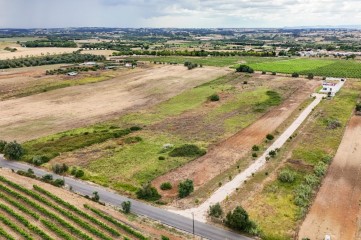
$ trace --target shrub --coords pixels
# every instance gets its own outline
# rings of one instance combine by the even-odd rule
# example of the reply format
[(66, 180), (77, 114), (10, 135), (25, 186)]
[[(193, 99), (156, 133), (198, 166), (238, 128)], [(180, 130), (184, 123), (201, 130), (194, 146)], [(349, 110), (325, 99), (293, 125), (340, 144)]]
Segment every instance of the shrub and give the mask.
[(182, 198), (187, 197), (190, 193), (194, 191), (193, 181), (189, 179), (187, 179), (184, 181), (179, 183), (178, 188), (179, 197)]
[(3, 153), (5, 147), (7, 143), (6, 141), (2, 140), (0, 140), (0, 153)]
[(285, 183), (291, 183), (295, 181), (296, 173), (288, 169), (285, 169), (281, 171), (278, 176), (278, 180)]
[(271, 134), (267, 134), (266, 137), (267, 140), (273, 140), (274, 138), (275, 137)]
[(163, 190), (168, 190), (172, 189), (172, 186), (170, 182), (165, 182), (161, 184), (160, 189)]
[(71, 175), (75, 176), (76, 178), (80, 178), (84, 176), (84, 171), (80, 169), (78, 169), (75, 167), (73, 167), (71, 171)]
[(307, 78), (311, 80), (312, 79), (314, 78), (314, 74), (310, 73), (307, 75)]
[(235, 69), (237, 70), (235, 71), (239, 72), (254, 73), (254, 70), (250, 67), (246, 65), (241, 65)]
[(272, 75), (276, 75), (277, 73), (276, 72), (272, 72)]
[(143, 185), (143, 187), (138, 189), (138, 190), (136, 193), (137, 197), (140, 199), (148, 200), (151, 201), (155, 201), (160, 199), (161, 197), (158, 192), (156, 188), (152, 187), (150, 183)]
[(3, 152), (5, 157), (11, 160), (16, 160), (20, 159), (20, 158), (24, 153), (23, 147), (18, 143), (15, 140), (14, 142), (10, 142), (5, 145)]
[(142, 141), (143, 139), (141, 137), (137, 136), (131, 136), (133, 137), (129, 137), (124, 140), (125, 143), (128, 144), (137, 143)]
[(94, 194), (93, 195), (91, 199), (92, 200), (96, 202), (99, 202), (100, 197), (97, 191), (96, 191), (92, 193)]
[(218, 203), (215, 204), (210, 206), (209, 211), (209, 216), (215, 217), (218, 218), (222, 216), (223, 215), (223, 211), (220, 204)]
[(130, 213), (131, 206), (131, 202), (129, 201), (125, 201), (121, 203), (121, 205), (123, 212), (127, 214)]
[(327, 129), (335, 129), (341, 127), (342, 125), (340, 121), (336, 119), (326, 119), (325, 121), (327, 125)]
[(159, 156), (158, 159), (161, 160), (165, 160), (165, 157), (163, 156)]
[(356, 111), (361, 111), (361, 103), (357, 103), (356, 106)]
[(293, 72), (295, 73), (292, 73), (292, 77), (297, 78), (299, 77), (299, 74), (297, 72)]
[(41, 156), (34, 156), (32, 159), (32, 163), (37, 166), (41, 166), (39, 165), (43, 164), (43, 157)]
[(262, 71), (262, 75), (265, 75), (266, 73), (266, 71)]
[(252, 153), (252, 157), (256, 158), (258, 156), (257, 153)]
[(53, 179), (53, 175), (49, 174), (45, 174), (47, 175), (42, 176), (41, 180), (44, 181), (52, 181)]
[(142, 130), (142, 127), (137, 126), (134, 126), (130, 127), (130, 130), (133, 131), (138, 131)]
[(161, 240), (170, 240), (170, 238), (163, 235), (161, 236)]
[(325, 162), (319, 161), (321, 162), (318, 162), (314, 168), (314, 172), (316, 176), (320, 177), (324, 175), (326, 172), (327, 168), (327, 164), (323, 163)]
[(55, 179), (52, 183), (52, 185), (59, 187), (64, 186), (65, 182), (64, 184), (64, 180), (60, 179)]
[(172, 150), (169, 154), (169, 156), (174, 157), (192, 157), (204, 155), (206, 152), (206, 151), (199, 148), (198, 146), (190, 144), (186, 144)]
[(61, 174), (67, 172), (68, 170), (68, 166), (65, 164), (56, 164), (53, 166), (52, 167), (53, 172), (57, 174)]
[(269, 156), (274, 157), (276, 156), (276, 151), (274, 150), (272, 150), (269, 152)]
[(215, 94), (212, 94), (209, 98), (210, 101), (219, 101), (220, 99), (219, 95)]
[(248, 232), (250, 232), (256, 228), (256, 224), (251, 221), (250, 221), (248, 213), (240, 206), (238, 206), (232, 211), (228, 212), (227, 216), (226, 217), (225, 224), (229, 227), (233, 229)]
[(306, 184), (312, 187), (313, 187), (317, 186), (320, 182), (320, 179), (314, 174), (309, 174), (305, 176), (304, 179)]
[(248, 84), (248, 81), (243, 81), (243, 84)]
[(252, 151), (259, 151), (260, 148), (258, 147), (260, 146), (254, 145), (252, 147)]
[(310, 198), (312, 193), (312, 189), (310, 186), (303, 184), (302, 184), (298, 186), (295, 191), (295, 197), (294, 202), (297, 206), (302, 207), (307, 207), (309, 204), (309, 198)]

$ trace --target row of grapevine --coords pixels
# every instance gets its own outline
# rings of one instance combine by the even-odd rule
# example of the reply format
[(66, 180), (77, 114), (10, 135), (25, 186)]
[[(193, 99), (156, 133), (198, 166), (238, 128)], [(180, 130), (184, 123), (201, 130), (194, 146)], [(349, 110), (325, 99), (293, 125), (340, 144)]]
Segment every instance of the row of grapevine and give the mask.
[[(47, 210), (38, 204), (32, 201), (20, 194), (0, 184), (0, 190), (6, 191), (9, 195), (13, 196), (18, 199), (21, 200), (35, 209), (41, 213), (45, 216), (56, 221), (63, 227), (67, 229), (73, 234), (85, 240), (93, 240), (93, 239), (61, 218), (60, 218), (55, 214)], [(29, 191), (29, 190), (20, 186), (9, 181), (0, 176), (0, 181), (4, 181), (8, 182), (16, 188), (21, 191)], [(59, 235), (59, 234), (60, 233), (56, 232), (55, 233)]]
[(84, 212), (80, 210), (76, 207), (66, 202), (60, 198), (45, 190), (38, 186), (34, 185), (33, 188), (37, 191), (47, 196), (59, 204), (68, 209), (72, 211), (94, 223), (100, 227), (106, 230), (114, 236), (118, 236), (117, 237), (121, 236), (119, 232), (100, 221), (91, 216)]
[(15, 240), (15, 238), (14, 238), (10, 235), (2, 228), (0, 226), (0, 236), (1, 236), (8, 240)]
[(23, 229), (14, 224), (14, 223), (4, 216), (0, 214), (0, 221), (4, 224), (11, 228), (12, 229), (16, 232), (23, 236), (26, 240), (33, 240), (33, 238)]
[(84, 204), (84, 207), (90, 210), (99, 216), (108, 221), (119, 227), (125, 231), (131, 234), (141, 240), (148, 240), (148, 238), (143, 235), (127, 225), (124, 224), (120, 222), (112, 217), (108, 215), (107, 215), (99, 210), (91, 207), (88, 205)]
[(33, 217), (34, 219), (39, 220), (40, 216), (36, 213), (32, 211), (27, 208), (22, 204), (17, 201), (11, 199), (5, 195), (0, 192), (0, 198), (4, 200), (16, 208), (25, 213)]
[(0, 204), (0, 208), (16, 219), (20, 222), (26, 227), (39, 236), (43, 239), (46, 240), (53, 240), (52, 238), (36, 226), (32, 225), (29, 221), (22, 216), (13, 211), (12, 209), (5, 205), (1, 203)]

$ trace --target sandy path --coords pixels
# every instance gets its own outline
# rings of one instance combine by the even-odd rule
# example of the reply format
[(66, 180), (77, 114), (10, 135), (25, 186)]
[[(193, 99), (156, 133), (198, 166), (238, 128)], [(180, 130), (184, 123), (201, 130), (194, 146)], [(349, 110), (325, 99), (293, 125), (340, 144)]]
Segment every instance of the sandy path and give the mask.
[[(264, 140), (266, 135), (276, 130), (292, 113), (304, 100), (308, 98), (318, 84), (316, 81), (308, 81), (289, 98), (282, 104), (267, 113), (254, 123), (231, 137), (211, 148), (207, 154), (185, 165), (157, 178), (153, 181), (153, 185), (158, 187), (161, 183), (169, 181), (173, 183), (172, 186), (177, 186), (180, 181), (188, 178), (193, 179), (195, 188), (197, 188), (201, 186), (230, 167), (247, 154), (248, 154), (252, 146), (260, 143)], [(174, 188), (172, 191), (162, 191), (163, 196), (171, 197), (177, 195), (177, 189)]]
[(0, 102), (0, 133), (1, 139), (24, 141), (57, 132), (86, 125), (105, 120), (118, 116), (128, 110), (134, 110), (147, 107), (170, 98), (185, 90), (214, 79), (225, 74), (231, 70), (220, 68), (198, 68), (191, 71), (182, 66), (164, 66), (138, 71), (106, 81), (97, 83), (65, 88), (17, 99), (13, 99)]
[(315, 94), (316, 98), (297, 118), (277, 139), (276, 141), (272, 143), (270, 147), (252, 164), (249, 167), (239, 174), (229, 182), (224, 185), (216, 190), (207, 200), (198, 207), (178, 212), (183, 215), (191, 215), (193, 212), (196, 219), (205, 222), (207, 212), (210, 206), (223, 201), (245, 182), (244, 181), (251, 177), (253, 172), (254, 173), (261, 169), (266, 163), (266, 157), (269, 156), (269, 152), (278, 148), (281, 148), (286, 142), (301, 125), (303, 122), (317, 105), (321, 102), (323, 95), (319, 94)]
[(361, 208), (360, 210), (361, 188), (361, 181), (360, 177), (361, 169), (361, 116), (353, 116), (348, 125), (339, 148), (312, 206), (301, 227), (299, 233), (299, 239), (307, 237), (313, 240), (324, 239), (326, 234), (330, 235), (332, 240), (342, 240), (361, 239), (358, 233), (359, 231)]

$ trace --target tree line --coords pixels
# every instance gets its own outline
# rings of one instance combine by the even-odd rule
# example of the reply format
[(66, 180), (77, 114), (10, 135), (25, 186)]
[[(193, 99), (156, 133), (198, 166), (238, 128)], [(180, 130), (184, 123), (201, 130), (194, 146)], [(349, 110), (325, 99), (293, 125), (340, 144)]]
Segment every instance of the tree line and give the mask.
[(72, 53), (68, 53), (56, 55), (49, 55), (36, 57), (32, 57), (20, 58), (14, 59), (0, 60), (0, 69), (14, 68), (25, 67), (36, 66), (56, 64), (69, 63), (79, 63), (89, 61), (102, 61), (106, 60), (104, 56), (100, 55), (86, 54), (81, 54), (78, 52), (74, 52)]
[(60, 40), (37, 40), (33, 41), (27, 41), (21, 44), (22, 46), (27, 47), (33, 48), (40, 47), (57, 47), (72, 48), (76, 48), (77, 46), (77, 45), (74, 41)]
[(113, 54), (114, 56), (133, 55), (141, 55), (164, 56), (197, 56), (201, 57), (212, 56), (246, 56), (269, 57), (274, 57), (276, 56), (276, 52), (272, 51), (264, 51), (260, 52), (252, 51), (213, 51), (197, 50), (191, 51), (183, 50), (185, 51), (179, 50), (165, 50), (159, 51), (137, 50), (130, 50), (128, 51), (122, 51), (114, 52)]

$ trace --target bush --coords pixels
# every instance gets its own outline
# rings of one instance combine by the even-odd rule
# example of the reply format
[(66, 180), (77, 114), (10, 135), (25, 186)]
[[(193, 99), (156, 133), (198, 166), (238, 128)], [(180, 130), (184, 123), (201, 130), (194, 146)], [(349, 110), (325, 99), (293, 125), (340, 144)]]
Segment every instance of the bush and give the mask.
[(292, 73), (292, 77), (297, 78), (299, 77), (299, 74), (297, 72), (293, 72), (295, 73)]
[(151, 201), (155, 201), (160, 199), (161, 197), (158, 192), (156, 188), (152, 187), (150, 183), (148, 183), (141, 188), (140, 187), (136, 193), (136, 194), (139, 199), (142, 199)]
[(133, 131), (138, 131), (142, 130), (142, 127), (137, 126), (134, 126), (130, 127), (130, 130)]
[(220, 99), (219, 95), (215, 94), (212, 94), (209, 98), (210, 101), (219, 101)]
[(73, 167), (70, 173), (72, 175), (76, 177), (76, 178), (80, 178), (84, 176), (84, 171), (80, 169), (78, 169), (75, 167)]
[(307, 78), (311, 80), (312, 79), (314, 78), (314, 74), (310, 73), (309, 73), (307, 77)]
[(252, 147), (252, 151), (259, 151), (260, 148), (258, 147), (260, 146), (254, 145)]
[(244, 85), (248, 84), (248, 81), (243, 81), (243, 84), (246, 84)]
[(34, 156), (32, 159), (32, 163), (37, 166), (41, 166), (39, 165), (43, 164), (43, 160), (42, 156)]
[(272, 75), (276, 75), (277, 73), (276, 72), (272, 72)]
[(168, 190), (172, 189), (172, 186), (170, 182), (165, 182), (161, 184), (160, 189), (163, 190)]
[(10, 142), (5, 145), (4, 148), (3, 152), (5, 157), (11, 160), (17, 160), (21, 158), (21, 157), (24, 153), (23, 147), (18, 143), (15, 140), (14, 142)]
[(215, 204), (210, 206), (209, 211), (209, 216), (215, 217), (218, 218), (222, 216), (223, 215), (223, 211), (220, 204), (218, 203)]
[(300, 184), (295, 191), (295, 197), (294, 201), (295, 205), (299, 206), (300, 207), (307, 207), (309, 204), (309, 197), (310, 199), (312, 192), (312, 188), (309, 186), (304, 184)]
[(142, 141), (143, 139), (141, 137), (137, 136), (131, 136), (133, 137), (129, 137), (125, 139), (124, 138), (124, 142), (127, 144), (137, 143)]
[(291, 183), (295, 181), (296, 173), (288, 169), (285, 169), (281, 171), (278, 176), (278, 180), (284, 183)]
[(182, 198), (189, 196), (190, 193), (194, 191), (193, 181), (189, 179), (187, 179), (184, 181), (179, 183), (178, 188), (179, 197)]
[(3, 153), (4, 151), (5, 145), (6, 147), (7, 142), (3, 140), (0, 140), (0, 153)]
[(239, 72), (254, 73), (254, 70), (250, 67), (246, 65), (241, 65), (235, 69), (237, 70), (235, 71)]
[(52, 181), (53, 179), (53, 175), (49, 174), (45, 174), (47, 175), (42, 176), (41, 180), (44, 181)]
[(266, 137), (267, 140), (273, 140), (274, 138), (275, 137), (271, 134), (267, 134)]
[(169, 154), (169, 156), (174, 157), (192, 157), (204, 155), (206, 152), (206, 151), (199, 148), (198, 146), (190, 144), (186, 144), (172, 150)]
[(91, 199), (92, 200), (96, 202), (99, 202), (100, 198), (100, 197), (97, 191), (93, 192), (93, 195)]
[(266, 71), (262, 71), (262, 75), (265, 75), (266, 73)]
[(131, 206), (131, 202), (129, 201), (125, 201), (121, 203), (121, 205), (123, 212), (127, 214), (130, 213)]
[(304, 179), (306, 184), (312, 187), (313, 187), (317, 186), (320, 182), (320, 179), (314, 174), (309, 174), (305, 176)]
[(319, 161), (321, 162), (318, 162), (314, 168), (314, 172), (316, 176), (320, 177), (324, 175), (326, 172), (327, 168), (327, 164), (323, 163), (325, 162)]
[(53, 172), (57, 174), (61, 174), (67, 172), (68, 170), (68, 166), (65, 164), (56, 164), (53, 166), (52, 167)]
[(252, 153), (252, 157), (256, 158), (258, 156), (257, 153)]
[(159, 156), (158, 159), (161, 160), (165, 160), (165, 157), (163, 156)]
[(275, 157), (277, 153), (276, 152), (275, 150), (271, 150), (269, 153), (269, 156), (274, 157)]
[(232, 211), (228, 212), (227, 216), (226, 217), (225, 224), (229, 227), (236, 230), (244, 231), (249, 233), (250, 232), (256, 228), (256, 224), (251, 221), (250, 221), (248, 213), (240, 206), (238, 206)]
[(356, 111), (361, 111), (361, 103), (357, 103), (356, 106)]
[(161, 240), (170, 240), (170, 238), (163, 235), (161, 236)]
[(340, 121), (336, 119), (327, 119), (325, 120), (327, 127), (327, 129), (335, 129), (341, 127), (342, 125)]
[(53, 185), (59, 187), (64, 186), (65, 182), (64, 184), (64, 180), (60, 179), (55, 179), (52, 184)]

